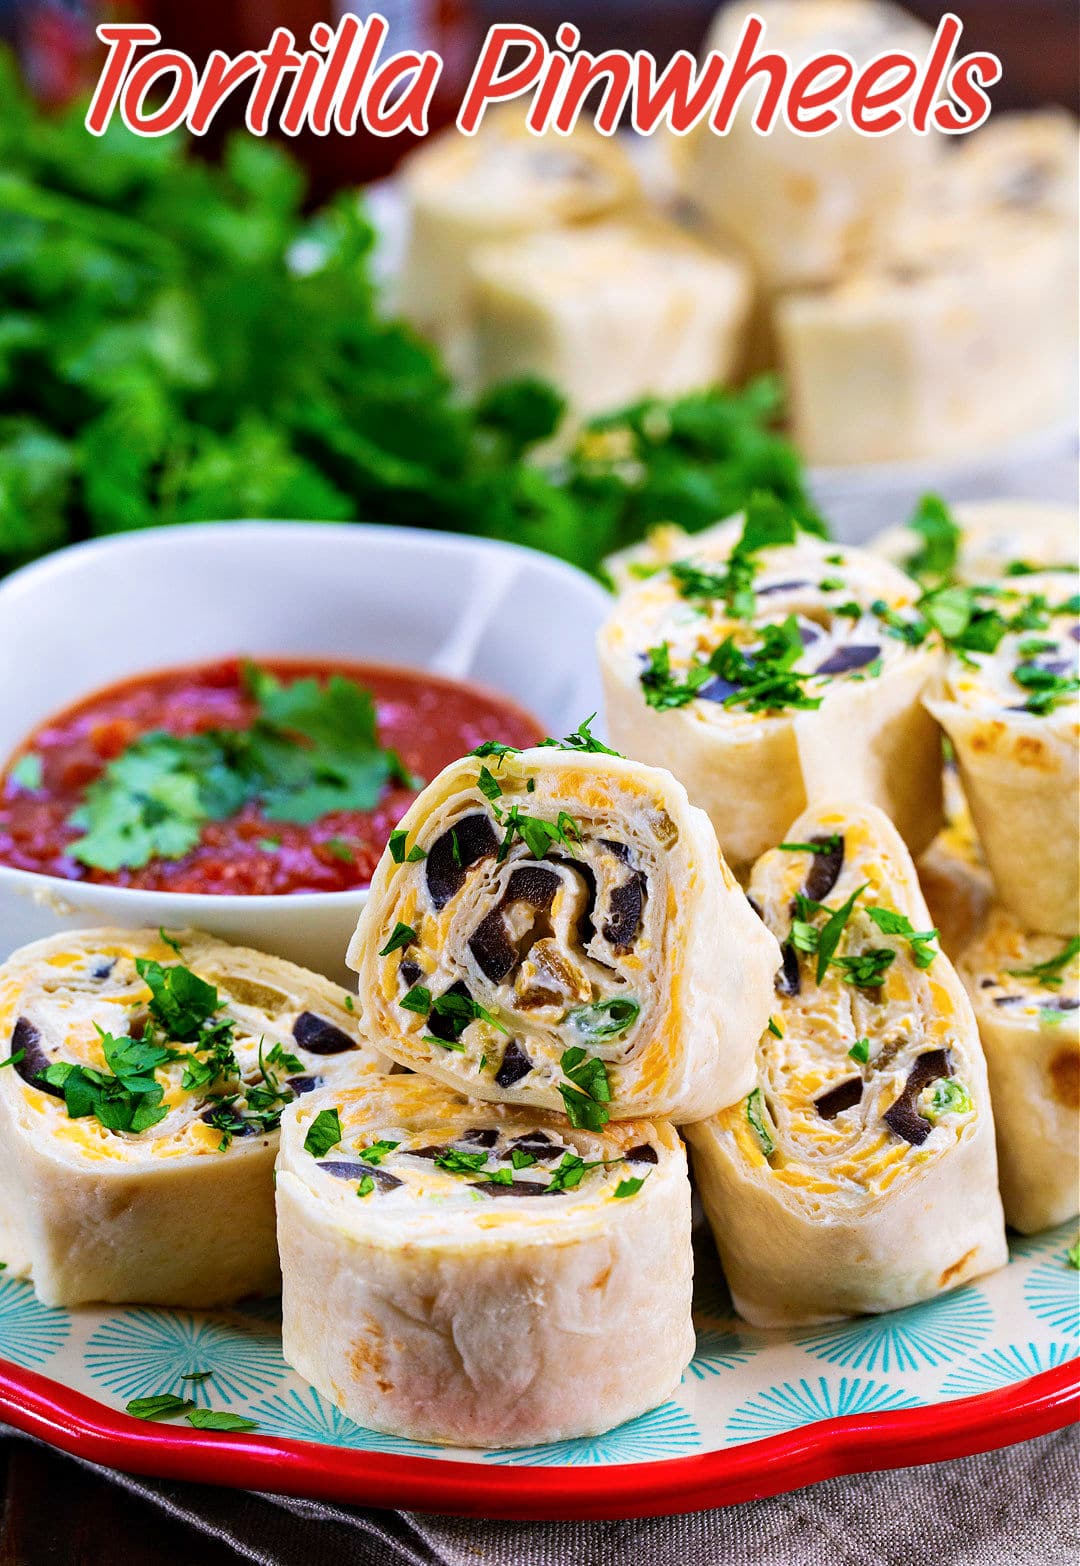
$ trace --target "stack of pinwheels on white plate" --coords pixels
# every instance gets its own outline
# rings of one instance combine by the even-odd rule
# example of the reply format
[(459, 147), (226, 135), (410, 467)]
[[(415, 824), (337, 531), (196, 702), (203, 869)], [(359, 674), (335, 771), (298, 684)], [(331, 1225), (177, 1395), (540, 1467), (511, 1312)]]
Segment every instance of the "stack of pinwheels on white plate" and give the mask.
[[(1069, 527), (1058, 514), (948, 513), (928, 502), (911, 537), (862, 552), (801, 532), (778, 504), (762, 501), (694, 539), (669, 528), (612, 566), (620, 588), (599, 638), (610, 747), (584, 722), (565, 739), (520, 752), (492, 740), (427, 785), (390, 837), (349, 950), (357, 997), (293, 965), (189, 932), (86, 931), (25, 946), (0, 971), (0, 1030), (12, 1045), (0, 1079), (0, 1221), (5, 1260), (51, 1305), (103, 1300), (206, 1307), (276, 1288), (280, 1258), (285, 1358), (360, 1425), (468, 1448), (512, 1446), (598, 1433), (664, 1401), (693, 1352), (690, 1148), (697, 1182), (737, 1309), (756, 1326), (817, 1322), (926, 1301), (1006, 1262), (1005, 1222), (1034, 1231), (1076, 1212), (1077, 1005), (1077, 581)], [(942, 729), (948, 734), (971, 816), (941, 825)]]

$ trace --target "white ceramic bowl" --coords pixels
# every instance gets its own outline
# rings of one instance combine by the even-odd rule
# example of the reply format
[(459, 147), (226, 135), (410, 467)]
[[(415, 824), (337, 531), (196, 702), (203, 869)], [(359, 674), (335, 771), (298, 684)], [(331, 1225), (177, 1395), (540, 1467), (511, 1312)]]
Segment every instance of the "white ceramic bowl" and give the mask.
[[(476, 682), (513, 699), (559, 736), (602, 706), (593, 641), (609, 602), (602, 588), (582, 572), (530, 549), (489, 541), (418, 530), (361, 525), (243, 522), (166, 528), (77, 545), (16, 573), (0, 585), (0, 765), (44, 718), (106, 684), (147, 671), (234, 655), (323, 657), (406, 665)], [(345, 982), (343, 955), (366, 894), (362, 891), (291, 896), (222, 896), (148, 891), (64, 881), (0, 865), (0, 959), (25, 942), (68, 928), (102, 925), (194, 927), (285, 956)]]

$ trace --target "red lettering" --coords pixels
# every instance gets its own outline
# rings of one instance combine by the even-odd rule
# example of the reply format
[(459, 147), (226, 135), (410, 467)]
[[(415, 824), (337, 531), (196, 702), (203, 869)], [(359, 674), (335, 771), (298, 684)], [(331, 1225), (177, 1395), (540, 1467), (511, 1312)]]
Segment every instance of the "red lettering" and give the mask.
[(974, 54), (964, 58), (956, 64), (949, 78), (948, 91), (966, 113), (959, 116), (951, 103), (942, 104), (935, 110), (934, 119), (939, 129), (950, 134), (966, 133), (976, 129), (984, 123), (991, 111), (990, 101), (983, 89), (996, 83), (1002, 77), (1002, 66), (999, 58), (991, 54)]
[(258, 69), (258, 61), (253, 51), (246, 51), (232, 60), (220, 49), (211, 53), (202, 76), (197, 97), (189, 118), (189, 126), (194, 134), (201, 135), (205, 133), (222, 102), (239, 84)]
[(359, 53), (351, 73), (347, 87), (335, 115), (335, 123), (339, 132), (345, 135), (355, 135), (360, 101), (367, 79), (377, 60), (388, 32), (388, 23), (381, 15), (375, 14), (369, 20), (365, 28)]
[(716, 89), (725, 64), (723, 56), (711, 50), (702, 67), (700, 77), (696, 75), (697, 63), (693, 55), (681, 49), (673, 56), (660, 76), (656, 76), (656, 59), (650, 54), (641, 50), (637, 55), (637, 90), (631, 123), (639, 134), (651, 134), (666, 115), (671, 130), (677, 134), (685, 134), (695, 125), (705, 112)]
[[(457, 127), (467, 135), (475, 134), (483, 118), (487, 104), (512, 99), (522, 95), (535, 85), (549, 53), (547, 45), (541, 34), (531, 27), (497, 24), (490, 27), (457, 118)], [(523, 63), (501, 76), (500, 68), (507, 52), (516, 45), (527, 47), (528, 55)]]
[[(334, 43), (310, 118), (311, 128), (318, 135), (328, 135), (333, 106), (347, 62), (360, 31), (360, 24), (355, 16), (347, 14), (340, 23)], [(312, 35), (313, 42), (319, 43), (313, 28)]]
[(785, 57), (777, 53), (766, 53), (754, 60), (754, 52), (765, 31), (765, 25), (758, 17), (750, 15), (744, 23), (737, 48), (730, 65), (727, 82), (711, 121), (712, 129), (719, 134), (726, 134), (730, 128), (736, 109), (754, 77), (763, 73), (770, 78), (752, 119), (753, 126), (760, 132), (766, 134), (772, 130), (780, 99), (786, 80), (788, 66)]
[(923, 80), (918, 93), (911, 117), (912, 128), (920, 134), (926, 134), (931, 109), (939, 91), (962, 31), (962, 24), (954, 14), (946, 12), (938, 25)]
[(154, 26), (126, 24), (104, 24), (96, 29), (97, 37), (109, 46), (106, 62), (96, 87), (84, 122), (88, 131), (95, 136), (101, 136), (107, 128), (113, 114), (122, 83), (136, 48), (144, 44), (158, 44), (161, 40), (161, 34)]
[(296, 136), (302, 129), (307, 110), (308, 102), (324, 63), (316, 53), (306, 52), (301, 58), (301, 65), (292, 85), (281, 119), (281, 127), (285, 134)]
[(574, 61), (565, 94), (555, 120), (556, 129), (565, 134), (572, 131), (584, 105), (584, 100), (595, 84), (607, 77), (600, 105), (594, 117), (596, 128), (606, 135), (612, 135), (616, 129), (632, 89), (632, 60), (625, 51), (611, 50), (594, 57), (587, 53), (580, 54)]
[[(375, 135), (389, 137), (407, 129), (421, 135), (428, 132), (428, 113), (433, 92), (441, 74), (442, 62), (439, 55), (429, 51), (421, 55), (414, 52), (406, 52), (394, 57), (381, 67), (373, 80), (364, 116), (365, 125)], [(384, 107), (404, 78), (411, 78), (389, 110)]]
[[(799, 134), (817, 136), (834, 128), (843, 118), (835, 109), (826, 109), (825, 105), (833, 103), (847, 91), (854, 77), (854, 64), (847, 56), (837, 53), (824, 53), (809, 61), (795, 76), (788, 94), (785, 116), (787, 125)], [(831, 75), (833, 79), (815, 89), (812, 85), (817, 78)], [(812, 113), (821, 108), (821, 113)]]
[[(124, 88), (121, 104), (121, 116), (128, 129), (147, 137), (163, 135), (175, 129), (183, 121), (196, 88), (197, 77), (194, 65), (187, 55), (173, 50), (159, 50), (147, 56), (132, 70)], [(143, 100), (160, 76), (175, 73), (176, 80), (164, 103), (150, 115), (142, 114)]]
[[(884, 54), (868, 64), (855, 83), (851, 96), (850, 115), (852, 123), (856, 129), (867, 134), (885, 134), (903, 124), (904, 114), (892, 106), (905, 97), (914, 85), (918, 74), (916, 63), (909, 55), (893, 52)], [(885, 87), (877, 85), (890, 75), (895, 75), (895, 80)]]
[(301, 63), (300, 56), (294, 52), (295, 37), (288, 29), (280, 27), (274, 30), (269, 48), (257, 56), (260, 64), (260, 77), (248, 106), (246, 121), (248, 129), (255, 135), (265, 135), (270, 111), (283, 75), (287, 71), (299, 70)]

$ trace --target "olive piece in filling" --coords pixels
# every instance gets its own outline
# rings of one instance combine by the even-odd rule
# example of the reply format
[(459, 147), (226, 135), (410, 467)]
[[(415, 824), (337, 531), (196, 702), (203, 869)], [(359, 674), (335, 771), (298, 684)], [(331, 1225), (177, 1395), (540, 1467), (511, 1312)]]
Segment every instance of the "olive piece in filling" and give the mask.
[(781, 946), (782, 964), (776, 975), (774, 986), (777, 993), (787, 996), (797, 996), (801, 989), (801, 977), (798, 953), (790, 942), (786, 942)]
[(815, 675), (838, 675), (852, 672), (867, 666), (880, 656), (881, 650), (880, 646), (875, 644), (854, 644), (839, 648), (823, 661), (815, 671)]
[[(472, 1020), (471, 1016), (458, 1014), (454, 1012), (443, 1012), (433, 1009), (427, 1020), (428, 1031), (432, 1037), (444, 1043), (454, 1043), (459, 1039)], [(463, 981), (454, 982), (444, 993), (445, 996), (459, 998), (465, 1001), (472, 1001), (471, 993)]]
[(642, 1144), (630, 1149), (624, 1156), (626, 1161), (630, 1163), (645, 1163), (654, 1165), (658, 1163), (658, 1155), (654, 1147), (648, 1144)]
[(910, 1071), (902, 1093), (883, 1117), (888, 1128), (915, 1147), (925, 1142), (932, 1128), (929, 1122), (916, 1111), (915, 1103), (922, 1090), (936, 1080), (949, 1076), (951, 1072), (951, 1061), (947, 1050), (926, 1051), (916, 1059)]
[(855, 1076), (843, 1081), (814, 1099), (815, 1108), (823, 1119), (831, 1120), (844, 1111), (856, 1105), (862, 1100), (863, 1082), (860, 1077)]
[(295, 1096), (300, 1096), (306, 1093), (313, 1091), (322, 1085), (324, 1079), (317, 1075), (298, 1075), (286, 1079), (286, 1084), (292, 1091)]
[(387, 1171), (366, 1162), (338, 1159), (317, 1162), (317, 1167), (334, 1177), (344, 1180), (357, 1181), (370, 1177), (380, 1190), (387, 1191), (400, 1187), (404, 1182)]
[(498, 1139), (498, 1132), (496, 1128), (473, 1128), (463, 1133), (458, 1140), (473, 1144), (479, 1147), (490, 1148), (494, 1146)]
[(320, 1055), (330, 1055), (342, 1053), (355, 1048), (355, 1041), (346, 1033), (328, 1020), (306, 1010), (297, 1017), (292, 1029), (293, 1038), (298, 1045), (309, 1053)]
[(429, 895), (436, 910), (441, 910), (464, 884), (466, 870), (479, 860), (496, 852), (497, 838), (489, 817), (481, 812), (464, 817), (439, 837), (428, 853), (425, 863), (425, 874)]
[(646, 877), (640, 872), (636, 872), (624, 883), (612, 890), (609, 901), (609, 917), (602, 930), (603, 936), (615, 951), (625, 953), (632, 948), (641, 922), (646, 886)]
[(822, 901), (832, 890), (843, 868), (845, 848), (843, 837), (814, 836), (810, 841), (815, 845), (815, 851), (804, 889), (805, 895), (813, 901)]
[(42, 1045), (39, 1031), (26, 1017), (19, 1017), (14, 1026), (11, 1039), (11, 1055), (20, 1057), (14, 1063), (14, 1068), (25, 1082), (52, 1096), (64, 1098), (63, 1090), (43, 1080), (44, 1074), (51, 1062)]
[(558, 1195), (559, 1191), (553, 1191), (550, 1186), (535, 1181), (513, 1180), (507, 1183), (492, 1181), (477, 1182), (470, 1188), (490, 1197), (511, 1196), (527, 1196)]
[(501, 1064), (494, 1078), (497, 1085), (504, 1089), (511, 1087), (532, 1071), (533, 1064), (516, 1039), (511, 1039), (505, 1047)]
[(477, 927), (469, 941), (469, 949), (481, 970), (490, 982), (497, 983), (507, 977), (518, 962), (518, 950), (508, 936), (502, 910), (512, 904), (525, 901), (539, 913), (549, 910), (559, 889), (561, 877), (555, 872), (538, 865), (523, 865), (516, 868), (510, 876), (506, 892), (499, 906), (486, 916)]

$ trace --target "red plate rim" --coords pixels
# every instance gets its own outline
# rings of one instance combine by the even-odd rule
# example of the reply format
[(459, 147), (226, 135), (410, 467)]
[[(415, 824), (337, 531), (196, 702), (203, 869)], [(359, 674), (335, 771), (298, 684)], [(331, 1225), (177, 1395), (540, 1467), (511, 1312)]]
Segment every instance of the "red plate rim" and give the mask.
[(1005, 1446), (1062, 1428), (1080, 1416), (1080, 1361), (1063, 1364), (1014, 1385), (949, 1402), (887, 1412), (833, 1418), (722, 1451), (642, 1463), (580, 1467), (499, 1466), (404, 1456), (257, 1436), (200, 1433), (188, 1428), (141, 1422), (46, 1377), (0, 1359), (0, 1414), (10, 1425), (78, 1458), (132, 1473), (359, 1505), (498, 1518), (561, 1520), (595, 1520), (696, 1511), (784, 1493), (831, 1477), (954, 1459)]

